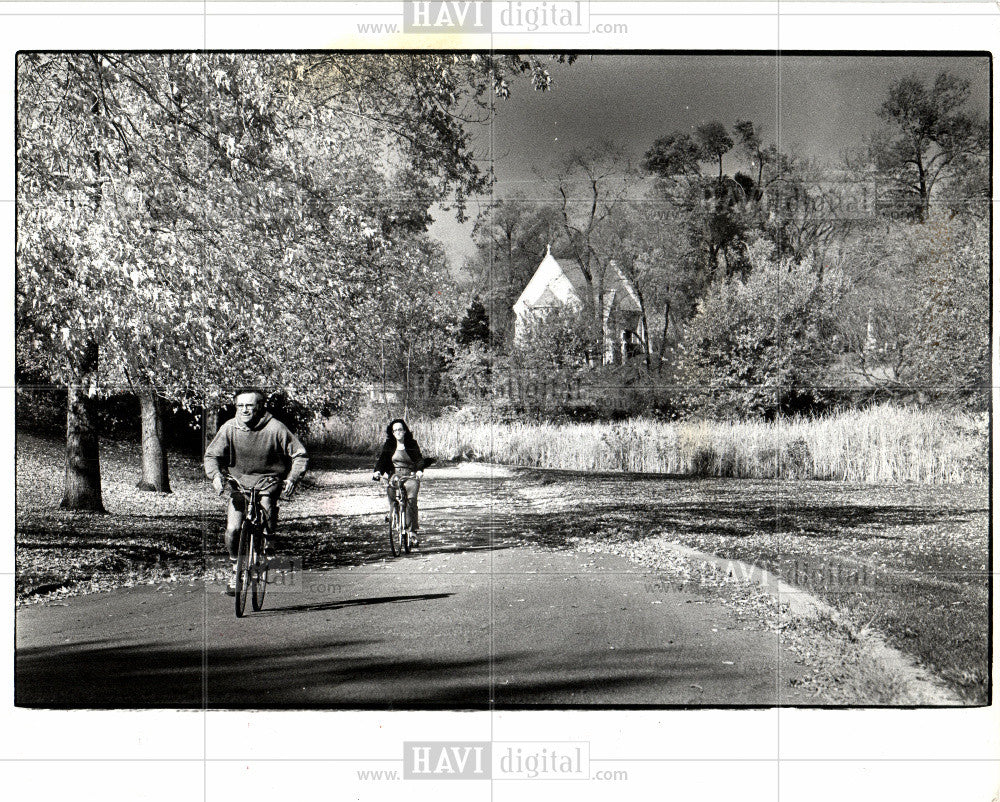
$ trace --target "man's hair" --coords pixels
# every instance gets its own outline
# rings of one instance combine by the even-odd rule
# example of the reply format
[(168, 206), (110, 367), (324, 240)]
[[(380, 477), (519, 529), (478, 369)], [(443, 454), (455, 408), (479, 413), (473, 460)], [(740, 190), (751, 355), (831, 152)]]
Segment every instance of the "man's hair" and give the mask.
[(233, 398), (234, 404), (239, 395), (254, 394), (259, 398), (261, 403), (265, 403), (267, 397), (265, 393), (261, 388), (254, 386), (241, 386), (234, 391)]

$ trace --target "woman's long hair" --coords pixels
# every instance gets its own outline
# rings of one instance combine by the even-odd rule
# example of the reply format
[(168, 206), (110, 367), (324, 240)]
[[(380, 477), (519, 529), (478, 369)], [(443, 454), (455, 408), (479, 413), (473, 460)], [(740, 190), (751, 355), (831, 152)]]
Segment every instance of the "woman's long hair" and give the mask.
[(391, 420), (386, 428), (386, 441), (384, 446), (384, 450), (395, 450), (397, 440), (392, 430), (396, 423), (400, 423), (404, 429), (404, 434), (402, 442), (404, 448), (413, 440), (411, 432), (405, 421), (401, 418)]

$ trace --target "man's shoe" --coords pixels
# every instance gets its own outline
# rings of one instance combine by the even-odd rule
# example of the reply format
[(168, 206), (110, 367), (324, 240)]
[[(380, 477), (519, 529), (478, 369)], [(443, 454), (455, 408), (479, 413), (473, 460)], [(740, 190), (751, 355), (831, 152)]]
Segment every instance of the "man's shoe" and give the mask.
[(411, 530), (408, 534), (409, 545), (414, 546), (419, 546), (419, 539), (417, 533)]
[(236, 582), (237, 564), (233, 562), (232, 572), (226, 588), (224, 592), (225, 595), (233, 597), (236, 595)]

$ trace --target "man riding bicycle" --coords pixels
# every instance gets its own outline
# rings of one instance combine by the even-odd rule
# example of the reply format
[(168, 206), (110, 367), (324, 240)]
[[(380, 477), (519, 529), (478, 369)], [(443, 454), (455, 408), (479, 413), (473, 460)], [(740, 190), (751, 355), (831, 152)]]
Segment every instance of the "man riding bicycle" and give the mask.
[[(204, 470), (220, 495), (226, 490), (226, 477), (231, 476), (247, 489), (258, 489), (261, 493), (261, 505), (268, 516), (271, 533), (275, 531), (277, 520), (277, 496), (288, 499), (307, 468), (308, 458), (305, 448), (296, 436), (282, 423), (264, 410), (265, 395), (258, 387), (241, 387), (234, 395), (236, 417), (225, 422), (205, 451)], [(234, 596), (238, 541), (245, 514), (245, 502), (242, 494), (232, 493), (228, 504), (225, 543), (233, 563), (233, 570), (226, 592)]]

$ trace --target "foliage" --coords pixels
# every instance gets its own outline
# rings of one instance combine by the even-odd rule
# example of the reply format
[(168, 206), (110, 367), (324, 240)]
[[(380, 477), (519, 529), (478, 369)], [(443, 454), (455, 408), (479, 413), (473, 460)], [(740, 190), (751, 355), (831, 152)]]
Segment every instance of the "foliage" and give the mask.
[[(745, 186), (723, 175), (722, 158), (733, 147), (734, 141), (720, 122), (712, 122), (701, 125), (694, 136), (687, 133), (673, 132), (657, 139), (646, 153), (642, 165), (645, 171), (657, 178), (661, 197), (668, 201), (682, 222), (692, 261), (710, 277), (721, 264), (725, 264), (727, 276), (737, 270), (742, 238), (749, 224), (747, 219), (748, 201)], [(736, 133), (744, 143), (757, 141), (750, 122), (739, 122)], [(718, 176), (704, 174), (702, 167), (704, 163), (718, 164)]]
[[(658, 179), (660, 196), (672, 206), (675, 219), (683, 225), (688, 248), (687, 259), (711, 277), (723, 265), (727, 275), (747, 272), (746, 247), (760, 233), (768, 237), (782, 253), (798, 260), (811, 256), (819, 264), (825, 248), (855, 225), (862, 202), (856, 195), (856, 176), (847, 176), (812, 161), (781, 152), (762, 141), (751, 120), (737, 120), (730, 133), (719, 121), (700, 126), (695, 135), (675, 131), (657, 139), (644, 156), (643, 168)], [(728, 152), (743, 167), (730, 176), (723, 173), (722, 158)], [(703, 172), (703, 164), (718, 165), (717, 174)]]
[(990, 380), (989, 334), (985, 324), (989, 317), (989, 242), (986, 224), (975, 221), (933, 217), (926, 223), (896, 223), (857, 239), (845, 249), (838, 263), (849, 284), (840, 306), (840, 331), (851, 365), (865, 384), (896, 395), (918, 393), (944, 399), (961, 400), (982, 407), (986, 402)]
[(450, 359), (444, 378), (446, 388), (452, 397), (462, 403), (483, 403), (489, 396), (492, 388), (494, 355), (488, 346), (480, 341), (474, 341), (458, 349)]
[(647, 369), (662, 374), (666, 368), (684, 322), (690, 315), (705, 286), (705, 276), (687, 256), (683, 246), (685, 235), (683, 225), (677, 221), (670, 208), (660, 203), (651, 202), (615, 209), (608, 215), (600, 245), (601, 252), (609, 262), (613, 261), (617, 269), (630, 284), (638, 299), (646, 336), (642, 343), (644, 363)]
[[(530, 74), (536, 88), (548, 88), (549, 77), (538, 58), (468, 54), (354, 54), (96, 53), (18, 55), (18, 217), (16, 323), (19, 364), (68, 387), (67, 507), (102, 510), (93, 399), (123, 384), (141, 397), (144, 413), (143, 485), (168, 491), (158, 396), (191, 405), (218, 403), (234, 384), (251, 383), (279, 390), (292, 401), (317, 408), (344, 400), (371, 364), (372, 321), (385, 320), (390, 342), (417, 341), (432, 350), (441, 304), (423, 304), (412, 289), (441, 263), (425, 239), (429, 205), (453, 195), (460, 215), (467, 192), (484, 190), (488, 182), (470, 151), (466, 122), (492, 113), (494, 98), (509, 94), (508, 74)], [(384, 303), (386, 290), (407, 294), (430, 323)], [(408, 379), (413, 347), (406, 345), (405, 372)]]
[(491, 341), (489, 317), (485, 307), (477, 296), (471, 303), (460, 323), (456, 339), (457, 344), (461, 346), (468, 346), (476, 343), (488, 345)]
[(713, 121), (697, 126), (696, 135), (699, 146), (699, 160), (717, 160), (719, 171), (718, 178), (722, 179), (722, 157), (733, 148), (734, 143), (727, 130), (723, 124), (717, 121)]
[(425, 228), (427, 206), (454, 193), (460, 206), (465, 193), (485, 187), (463, 126), (477, 110), (489, 114), (495, 97), (508, 95), (510, 74), (529, 74), (536, 88), (548, 88), (548, 73), (537, 58), (448, 54), (306, 54), (302, 56), (225, 54), (26, 54), (19, 57), (19, 158), (18, 339), (34, 356), (40, 354), (56, 380), (73, 381), (73, 355), (95, 340), (105, 350), (103, 381), (151, 383), (167, 397), (187, 397), (192, 392), (221, 396), (234, 381), (257, 380), (314, 401), (330, 387), (327, 376), (350, 382), (366, 290), (382, 265), (414, 248), (399, 241)]
[(502, 364), (504, 375), (498, 379), (509, 394), (523, 404), (529, 413), (536, 413), (553, 403), (553, 396), (569, 396), (576, 379), (587, 370), (588, 360), (593, 356), (586, 323), (587, 311), (571, 307), (556, 307), (544, 310), (536, 310), (523, 320), (509, 357)]
[(547, 246), (554, 243), (558, 231), (555, 208), (529, 200), (517, 195), (494, 198), (478, 215), (473, 231), (476, 252), (466, 267), (472, 275), (474, 289), (485, 301), (490, 320), (493, 339), (498, 344), (510, 341), (513, 336), (513, 316), (512, 307), (532, 276)]
[(589, 340), (585, 337), (581, 323), (581, 312), (570, 307), (557, 307), (546, 310), (537, 310), (525, 318), (523, 327), (512, 351), (513, 363), (526, 370), (541, 372), (575, 370), (585, 366), (588, 353)]
[(364, 375), (394, 383), (403, 383), (408, 393), (417, 374), (426, 377), (438, 374), (444, 369), (445, 355), (452, 344), (452, 332), (459, 314), (443, 251), (425, 235), (403, 239), (398, 246), (380, 254), (370, 302), (369, 319), (358, 324), (365, 335), (355, 351), (356, 369), (362, 369)]
[(891, 183), (887, 201), (893, 211), (923, 221), (928, 215), (934, 190), (939, 181), (979, 163), (984, 170), (989, 148), (989, 127), (983, 120), (965, 109), (971, 96), (969, 82), (942, 71), (929, 87), (916, 75), (904, 77), (892, 85), (880, 111), (886, 127), (876, 133), (871, 142), (871, 155), (878, 169)]
[(809, 408), (822, 401), (828, 369), (834, 357), (835, 305), (843, 290), (837, 271), (828, 271), (820, 279), (809, 260), (799, 263), (776, 257), (769, 243), (760, 239), (749, 248), (750, 276), (745, 279), (737, 277), (713, 282), (696, 311), (685, 334), (679, 366), (682, 381), (702, 409), (719, 415), (769, 415)]

